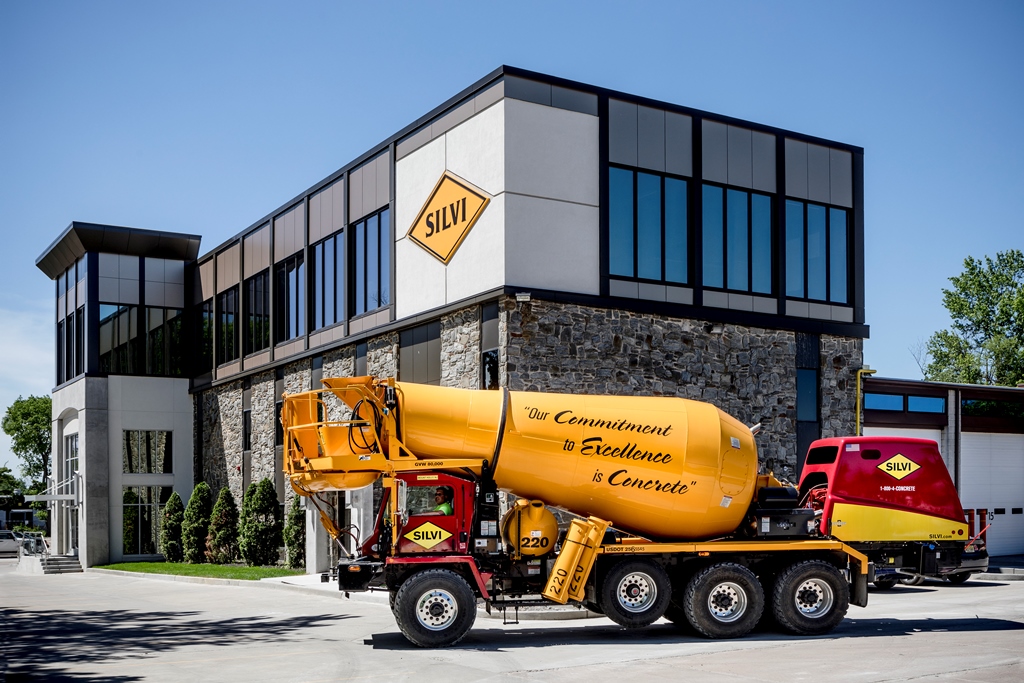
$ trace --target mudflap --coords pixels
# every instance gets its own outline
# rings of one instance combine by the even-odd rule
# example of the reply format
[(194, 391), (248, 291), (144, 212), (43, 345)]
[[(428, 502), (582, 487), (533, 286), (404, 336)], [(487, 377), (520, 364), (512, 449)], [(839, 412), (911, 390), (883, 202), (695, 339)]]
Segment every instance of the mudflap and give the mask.
[(851, 580), (851, 592), (850, 603), (860, 607), (866, 607), (868, 603), (868, 588), (869, 580), (873, 580), (874, 572), (873, 563), (868, 563), (867, 572), (861, 572), (860, 563), (854, 560), (850, 562)]
[(362, 592), (367, 590), (371, 581), (382, 573), (384, 563), (379, 561), (363, 560), (340, 561), (337, 571), (339, 590), (347, 592)]

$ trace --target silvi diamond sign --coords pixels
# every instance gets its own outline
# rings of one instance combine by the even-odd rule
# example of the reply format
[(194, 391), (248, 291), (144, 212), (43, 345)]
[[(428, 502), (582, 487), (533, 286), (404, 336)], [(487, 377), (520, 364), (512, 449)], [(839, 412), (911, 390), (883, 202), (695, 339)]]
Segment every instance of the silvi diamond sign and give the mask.
[(407, 234), (415, 242), (443, 263), (448, 264), (491, 199), (482, 190), (446, 171), (437, 183)]

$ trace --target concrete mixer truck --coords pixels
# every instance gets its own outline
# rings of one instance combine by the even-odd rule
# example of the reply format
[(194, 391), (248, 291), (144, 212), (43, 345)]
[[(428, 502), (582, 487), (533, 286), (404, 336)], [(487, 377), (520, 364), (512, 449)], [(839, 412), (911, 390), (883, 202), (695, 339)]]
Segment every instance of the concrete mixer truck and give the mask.
[[(933, 441), (855, 437), (822, 440), (812, 445), (801, 481), (794, 487), (759, 472), (754, 430), (709, 404), (671, 397), (601, 396), (465, 390), (361, 377), (323, 380), (324, 389), (284, 396), (281, 417), (285, 436), (284, 467), (293, 488), (319, 510), (322, 523), (333, 538), (356, 536), (356, 550), (336, 566), (340, 591), (386, 590), (400, 631), (416, 646), (441, 647), (458, 643), (472, 628), (480, 600), (489, 611), (568, 603), (600, 613), (626, 628), (646, 627), (662, 617), (712, 639), (746, 635), (765, 614), (791, 633), (811, 635), (828, 633), (843, 619), (850, 603), (865, 607), (876, 564), (890, 572), (935, 575), (959, 570), (968, 529), (956, 493)], [(334, 524), (323, 493), (359, 489), (381, 480), (382, 494), (374, 528), (361, 534)]]

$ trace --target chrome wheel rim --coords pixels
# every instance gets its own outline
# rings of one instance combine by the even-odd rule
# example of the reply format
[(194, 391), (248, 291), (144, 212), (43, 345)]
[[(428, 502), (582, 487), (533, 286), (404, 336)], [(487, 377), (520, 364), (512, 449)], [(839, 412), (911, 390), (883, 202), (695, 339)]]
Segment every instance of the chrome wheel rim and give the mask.
[(619, 583), (617, 589), (618, 604), (626, 611), (630, 613), (640, 613), (650, 608), (657, 598), (657, 587), (651, 576), (642, 572), (633, 572), (624, 577)]
[(453, 595), (444, 589), (434, 589), (424, 593), (417, 602), (416, 615), (418, 622), (425, 628), (431, 631), (440, 631), (450, 627), (458, 616), (459, 611), (457, 602)]
[(794, 600), (797, 610), (803, 615), (810, 618), (819, 618), (829, 613), (834, 603), (834, 593), (829, 583), (820, 579), (808, 579), (800, 584), (795, 592)]
[(724, 623), (731, 623), (741, 618), (747, 610), (748, 600), (746, 592), (742, 586), (733, 582), (724, 582), (715, 586), (708, 596), (707, 605), (710, 613), (715, 620)]

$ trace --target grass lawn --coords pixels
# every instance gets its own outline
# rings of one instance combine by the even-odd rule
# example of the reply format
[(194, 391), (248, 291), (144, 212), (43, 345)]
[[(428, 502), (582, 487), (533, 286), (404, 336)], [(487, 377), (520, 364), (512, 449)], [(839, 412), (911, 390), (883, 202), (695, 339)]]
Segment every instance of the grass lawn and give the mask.
[(180, 563), (155, 562), (134, 562), (105, 565), (96, 568), (133, 572), (171, 575), (256, 581), (265, 578), (271, 578), (304, 574), (303, 570), (296, 570), (279, 567), (253, 567), (233, 565), (194, 564)]

